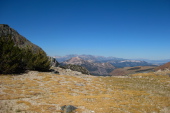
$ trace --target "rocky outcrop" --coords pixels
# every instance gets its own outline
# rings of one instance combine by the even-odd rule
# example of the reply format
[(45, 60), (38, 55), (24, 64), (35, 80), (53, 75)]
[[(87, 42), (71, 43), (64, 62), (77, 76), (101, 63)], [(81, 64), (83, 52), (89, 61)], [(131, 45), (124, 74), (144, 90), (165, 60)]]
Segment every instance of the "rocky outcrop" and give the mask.
[(32, 50), (34, 52), (43, 51), (41, 48), (36, 45), (32, 43), (24, 37), (21, 35), (15, 30), (9, 27), (8, 25), (4, 24), (0, 24), (0, 39), (2, 37), (9, 38), (9, 35), (11, 37), (15, 44), (16, 45), (21, 48), (28, 48)]
[[(66, 69), (59, 67), (51, 67), (51, 73), (56, 74), (62, 75), (75, 76), (79, 76), (84, 77), (82, 76), (87, 76), (87, 75), (88, 74), (83, 74), (82, 72), (74, 71), (70, 69)], [(88, 75), (89, 76), (90, 76), (92, 75)]]
[(67, 64), (69, 65), (61, 66), (66, 69), (72, 69), (70, 70), (81, 72), (82, 74), (86, 74), (89, 75), (90, 73), (86, 68), (79, 65)]
[(49, 55), (50, 65), (53, 67), (58, 67), (59, 65), (58, 61), (53, 57), (50, 57)]

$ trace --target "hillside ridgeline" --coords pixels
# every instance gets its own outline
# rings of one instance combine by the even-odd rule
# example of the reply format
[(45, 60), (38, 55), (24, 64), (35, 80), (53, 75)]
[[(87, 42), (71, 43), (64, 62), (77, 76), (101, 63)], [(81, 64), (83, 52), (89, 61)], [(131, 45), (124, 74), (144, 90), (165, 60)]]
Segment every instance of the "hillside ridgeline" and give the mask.
[(3, 24), (0, 24), (0, 46), (1, 44), (0, 53), (0, 73), (7, 74), (12, 73), (10, 74), (17, 73), (21, 73), (25, 71), (26, 70), (35, 70), (44, 71), (48, 71), (50, 67), (50, 63), (49, 59), (46, 54), (41, 48), (27, 40), (25, 37), (21, 36), (18, 32), (11, 28), (7, 25)]

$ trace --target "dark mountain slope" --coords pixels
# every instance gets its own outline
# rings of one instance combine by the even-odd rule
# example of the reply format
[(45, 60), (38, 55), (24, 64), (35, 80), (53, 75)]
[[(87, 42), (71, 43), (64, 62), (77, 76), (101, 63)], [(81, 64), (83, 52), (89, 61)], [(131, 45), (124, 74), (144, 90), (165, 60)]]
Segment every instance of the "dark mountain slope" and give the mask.
[(49, 71), (50, 65), (50, 61), (46, 54), (41, 48), (36, 45), (32, 43), (24, 37), (19, 34), (18, 32), (11, 28), (7, 25), (3, 24), (0, 24), (0, 73), (7, 74), (20, 73), (26, 70), (30, 70), (45, 71)]
[(34, 52), (43, 51), (40, 47), (32, 43), (24, 37), (17, 32), (17, 31), (12, 28), (11, 29), (8, 25), (4, 24), (0, 24), (0, 37), (10, 38), (8, 37), (10, 36), (16, 45), (21, 48), (28, 48), (32, 50)]

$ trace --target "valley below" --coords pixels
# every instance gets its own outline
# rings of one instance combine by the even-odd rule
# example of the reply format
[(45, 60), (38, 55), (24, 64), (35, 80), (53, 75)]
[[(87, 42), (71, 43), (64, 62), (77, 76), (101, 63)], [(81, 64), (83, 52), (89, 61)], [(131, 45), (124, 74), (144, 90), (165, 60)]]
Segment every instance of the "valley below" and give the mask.
[(0, 113), (61, 113), (61, 106), (66, 105), (72, 105), (78, 108), (73, 113), (170, 113), (170, 82), (169, 71), (164, 72), (164, 73), (160, 71), (156, 72), (144, 73), (133, 74), (128, 76), (94, 76), (82, 74), (77, 72), (66, 69), (66, 70), (58, 68), (59, 74), (54, 74), (51, 72), (46, 72), (30, 71), (27, 73), (19, 75), (0, 75)]

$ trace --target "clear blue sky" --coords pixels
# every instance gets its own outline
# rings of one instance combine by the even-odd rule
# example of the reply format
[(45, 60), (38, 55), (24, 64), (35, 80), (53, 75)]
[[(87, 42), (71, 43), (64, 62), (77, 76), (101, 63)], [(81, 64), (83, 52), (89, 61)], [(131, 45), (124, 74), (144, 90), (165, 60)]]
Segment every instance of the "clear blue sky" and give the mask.
[(159, 59), (170, 59), (170, 0), (0, 0), (0, 24), (7, 24), (16, 30), (22, 35), (32, 42), (36, 44), (42, 48), (47, 54), (51, 56), (60, 55), (60, 56), (70, 54), (86, 54), (106, 56), (111, 56), (125, 58), (136, 58)]

